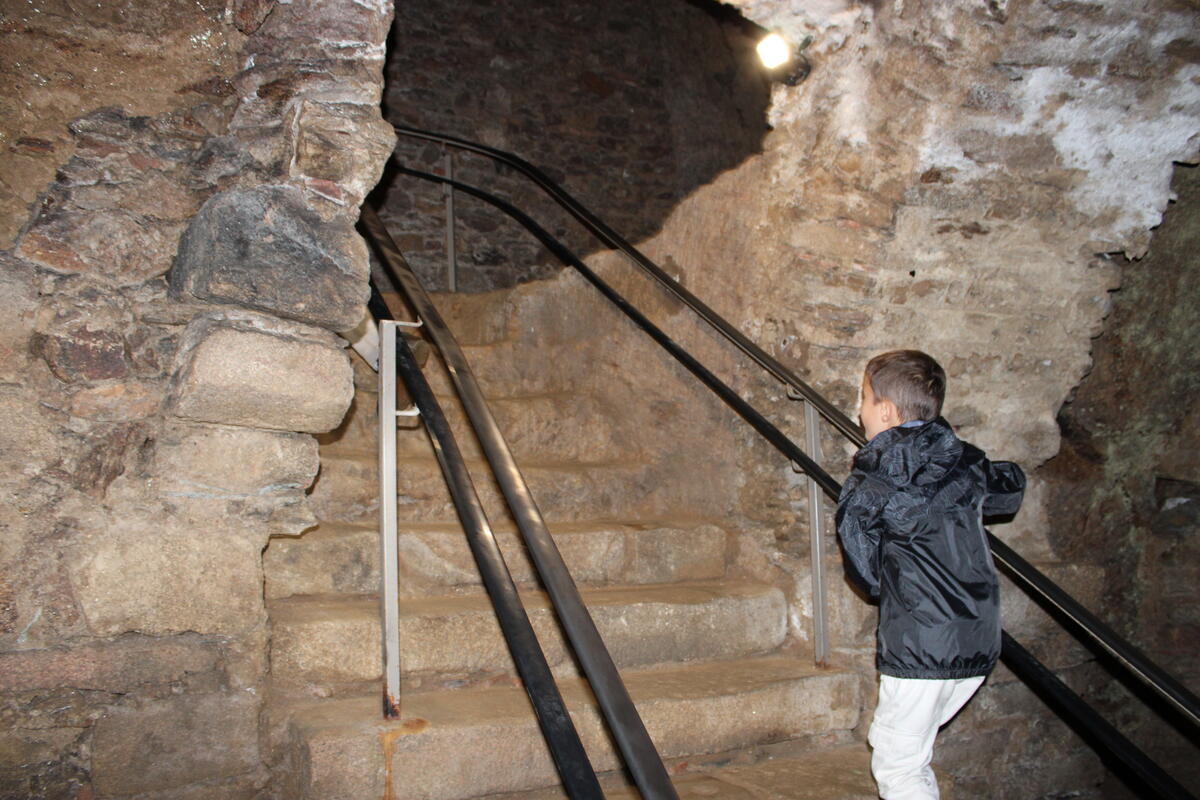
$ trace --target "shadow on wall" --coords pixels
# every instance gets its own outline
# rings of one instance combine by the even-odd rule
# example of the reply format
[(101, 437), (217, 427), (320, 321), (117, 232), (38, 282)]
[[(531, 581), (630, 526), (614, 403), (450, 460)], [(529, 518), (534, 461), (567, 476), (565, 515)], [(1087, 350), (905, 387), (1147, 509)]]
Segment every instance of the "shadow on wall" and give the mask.
[[(754, 50), (761, 28), (713, 0), (669, 0), (648, 4), (628, 0), (594, 3), (587, 0), (434, 0), (398, 6), (389, 46), (383, 114), (391, 122), (454, 135), (515, 152), (541, 168), (633, 242), (655, 233), (678, 201), (762, 148), (770, 89)], [(485, 291), (551, 275), (560, 265), (519, 227), (475, 199), (456, 199), (456, 245), (459, 290)], [(372, 199), (420, 277), (430, 289), (446, 289), (446, 231), (442, 188), (388, 171)], [(455, 155), (455, 178), (483, 186), (523, 207), (580, 255), (596, 250), (597, 244), (525, 181), (479, 157)], [(442, 171), (443, 153), (439, 146), (401, 139), (397, 159), (420, 170)]]

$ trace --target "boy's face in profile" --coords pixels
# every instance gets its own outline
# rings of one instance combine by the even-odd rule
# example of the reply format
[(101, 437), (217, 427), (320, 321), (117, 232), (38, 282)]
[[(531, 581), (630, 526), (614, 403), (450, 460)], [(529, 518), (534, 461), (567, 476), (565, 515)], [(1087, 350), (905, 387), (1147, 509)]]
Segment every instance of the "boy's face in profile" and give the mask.
[(872, 439), (880, 433), (902, 423), (897, 407), (892, 401), (875, 396), (868, 378), (864, 375), (862, 380), (859, 419), (868, 440)]

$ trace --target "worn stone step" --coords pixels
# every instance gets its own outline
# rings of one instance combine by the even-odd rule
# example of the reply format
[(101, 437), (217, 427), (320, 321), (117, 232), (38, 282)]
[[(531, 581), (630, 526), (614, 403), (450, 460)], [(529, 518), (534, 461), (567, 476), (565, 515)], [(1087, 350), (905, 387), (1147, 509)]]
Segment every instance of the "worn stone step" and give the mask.
[[(574, 392), (580, 389), (580, 376), (588, 373), (591, 349), (589, 341), (580, 340), (548, 345), (544, 343), (535, 345), (527, 341), (507, 339), (483, 345), (462, 345), (461, 350), (484, 395), (490, 398), (531, 396)], [(434, 392), (440, 396), (450, 396), (455, 393), (451, 379), (440, 357), (430, 358), (423, 371)]]
[(430, 298), (460, 345), (477, 345), (494, 343), (511, 337), (511, 326), (513, 322), (513, 292), (507, 288), (493, 291), (474, 293), (430, 293)]
[[(378, 696), (323, 701), (294, 713), (290, 727), (291, 797), (307, 800), (344, 800), (388, 796), (396, 800), (457, 800), (495, 793), (528, 790), (556, 784), (555, 771), (523, 690), (505, 687), (414, 694), (401, 699), (402, 718), (397, 721), (382, 721)], [(818, 669), (797, 659), (780, 657), (701, 663), (624, 673), (625, 684), (663, 758), (722, 752), (803, 735), (851, 730), (858, 722), (862, 703), (859, 676), (849, 672)], [(563, 695), (596, 770), (614, 770), (619, 764), (590, 693), (579, 679), (561, 682)]]
[[(715, 524), (692, 521), (674, 521), (627, 523), (601, 521), (553, 524), (550, 532), (576, 582), (587, 585), (668, 583), (721, 578), (724, 574), (728, 534)], [(297, 595), (374, 593), (379, 590), (379, 535), (376, 524), (324, 523), (298, 537), (274, 537), (263, 555), (268, 599)], [(460, 525), (456, 523), (405, 524), (398, 532), (401, 596), (422, 597), (449, 591), (481, 592), (479, 573)], [(495, 533), (511, 573), (518, 585), (531, 586), (537, 578), (519, 535), (511, 528), (496, 528)]]
[[(771, 586), (724, 581), (657, 586), (602, 588), (582, 591), (585, 602), (618, 668), (670, 662), (732, 658), (768, 651), (782, 645), (786, 632), (786, 604), (782, 592)], [(281, 684), (305, 685), (327, 691), (382, 676), (379, 601), (373, 596), (348, 598), (319, 596), (279, 599), (270, 603), (272, 631), (271, 658), (273, 679)], [(416, 679), (515, 673), (488, 598), (482, 594), (408, 599), (400, 605), (401, 671)], [(550, 665), (557, 674), (571, 674), (576, 667), (560, 634), (547, 597), (541, 592), (524, 592), (521, 596)]]
[[(658, 469), (648, 464), (619, 462), (587, 465), (521, 463), (520, 468), (543, 515), (549, 520), (568, 521), (581, 519), (662, 517), (691, 508), (694, 500), (680, 494), (681, 484), (664, 482)], [(373, 454), (334, 454), (322, 456), (320, 472), (310, 492), (310, 506), (320, 520), (354, 522), (376, 520), (378, 512), (378, 466)], [(423, 458), (398, 458), (397, 473), (400, 518), (406, 521), (452, 521), (457, 519), (443, 476), (436, 460)], [(499, 525), (507, 512), (502, 497), (485, 463), (471, 460), (468, 464), (479, 496), (493, 523)]]
[[(517, 460), (535, 460), (584, 464), (609, 462), (643, 457), (642, 447), (621, 429), (618, 416), (597, 398), (576, 394), (556, 394), (514, 398), (501, 398), (489, 402), (489, 407)], [(376, 395), (359, 391), (341, 426), (333, 432), (320, 437), (323, 453), (375, 453), (378, 446), (378, 419)], [(441, 397), (439, 401), (464, 456), (482, 459), (482, 451), (457, 398)], [(432, 447), (423, 425), (405, 420), (405, 427), (397, 432), (397, 454), (402, 457), (433, 457)]]
[[(688, 773), (673, 775), (672, 782), (681, 800), (856, 800), (878, 800), (877, 788), (870, 772), (870, 751), (865, 743), (854, 743), (799, 754), (765, 758), (759, 761)], [(641, 800), (641, 795), (618, 772), (602, 776), (602, 786), (606, 800)], [(486, 795), (486, 800), (566, 800), (567, 795), (559, 786), (522, 792)], [(943, 800), (949, 800), (949, 795), (943, 790)]]

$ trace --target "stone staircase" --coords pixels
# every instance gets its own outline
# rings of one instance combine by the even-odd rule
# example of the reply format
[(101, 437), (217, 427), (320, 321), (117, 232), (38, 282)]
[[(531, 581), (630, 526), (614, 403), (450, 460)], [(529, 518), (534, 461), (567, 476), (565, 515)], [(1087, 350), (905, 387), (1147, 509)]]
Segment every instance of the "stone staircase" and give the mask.
[[(740, 578), (728, 567), (731, 532), (721, 519), (706, 519), (637, 447), (637, 432), (625, 430), (610, 398), (581, 384), (571, 376), (571, 342), (526, 344), (509, 335), (518, 312), (499, 293), (474, 300), (443, 298), (438, 303), (455, 329), (603, 637), (684, 798), (874, 798), (865, 745), (852, 737), (863, 707), (860, 675), (851, 671), (813, 668), (811, 656), (788, 642), (788, 607), (779, 588)], [(400, 721), (382, 720), (374, 376), (361, 364), (355, 404), (342, 428), (322, 439), (321, 473), (310, 498), (322, 524), (300, 537), (273, 539), (264, 556), (271, 635), (271, 686), (266, 726), (281, 796), (314, 800), (457, 800), (480, 797), (559, 798), (555, 771), (507, 652), (423, 430), (404, 430), (399, 435), (402, 693)], [(473, 467), (476, 485), (585, 745), (610, 797), (639, 797), (623, 778), (618, 757), (494, 487)], [(425, 370), (445, 406), (467, 458), (483, 464), (435, 358)]]

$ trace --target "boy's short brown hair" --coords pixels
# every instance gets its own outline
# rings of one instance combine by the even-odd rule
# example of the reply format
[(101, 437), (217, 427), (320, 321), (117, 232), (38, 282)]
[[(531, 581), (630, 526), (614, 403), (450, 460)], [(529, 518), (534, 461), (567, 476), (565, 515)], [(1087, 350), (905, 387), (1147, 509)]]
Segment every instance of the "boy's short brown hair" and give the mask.
[(864, 374), (877, 400), (886, 399), (894, 403), (904, 421), (922, 420), (929, 421), (940, 416), (945, 396), (946, 378), (944, 370), (933, 358), (923, 352), (915, 350), (894, 350), (877, 355), (868, 362)]

